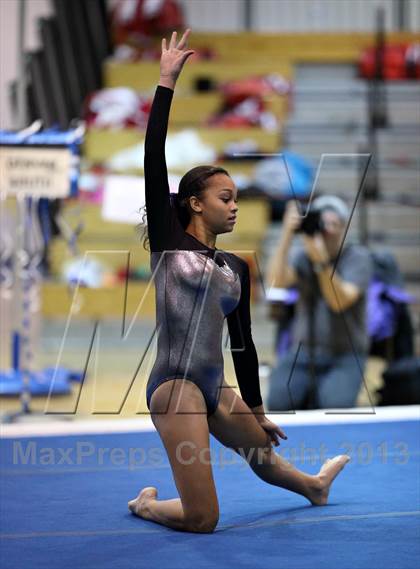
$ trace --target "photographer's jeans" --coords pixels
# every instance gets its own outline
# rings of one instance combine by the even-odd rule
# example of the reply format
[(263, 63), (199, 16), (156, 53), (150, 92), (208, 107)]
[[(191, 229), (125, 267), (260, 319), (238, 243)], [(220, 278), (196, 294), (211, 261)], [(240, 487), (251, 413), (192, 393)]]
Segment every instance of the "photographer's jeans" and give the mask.
[[(315, 392), (315, 401), (313, 407), (322, 409), (331, 408), (349, 408), (355, 406), (362, 382), (367, 356), (364, 354), (351, 352), (333, 357), (317, 353), (314, 358)], [(270, 374), (267, 404), (268, 410), (275, 411), (296, 410), (306, 408), (306, 403), (312, 383), (308, 350), (302, 347), (295, 364), (296, 350), (291, 350), (280, 356)]]

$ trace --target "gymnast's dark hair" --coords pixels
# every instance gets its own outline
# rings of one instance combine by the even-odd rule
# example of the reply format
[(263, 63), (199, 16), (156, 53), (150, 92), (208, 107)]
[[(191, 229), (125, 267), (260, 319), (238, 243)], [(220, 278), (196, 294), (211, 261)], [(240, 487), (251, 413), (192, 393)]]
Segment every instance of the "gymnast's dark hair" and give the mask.
[[(183, 229), (186, 229), (191, 219), (191, 212), (189, 204), (189, 197), (194, 196), (200, 199), (207, 187), (206, 181), (212, 176), (216, 174), (224, 174), (229, 176), (229, 173), (223, 168), (218, 166), (205, 165), (198, 166), (188, 171), (182, 178), (179, 184), (178, 193), (170, 193), (171, 206), (175, 208), (179, 220)], [(143, 206), (140, 211), (143, 211), (142, 220), (138, 227), (143, 227), (142, 239), (144, 249), (147, 249), (146, 244), (148, 241), (148, 234), (146, 222), (147, 216), (146, 206)]]

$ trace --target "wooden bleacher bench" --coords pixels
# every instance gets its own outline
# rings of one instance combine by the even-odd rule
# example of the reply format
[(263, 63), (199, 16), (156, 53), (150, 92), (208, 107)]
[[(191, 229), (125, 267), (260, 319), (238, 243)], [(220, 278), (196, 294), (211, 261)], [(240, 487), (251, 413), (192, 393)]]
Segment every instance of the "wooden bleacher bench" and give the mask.
[[(115, 129), (117, 130), (90, 128), (86, 135), (83, 147), (84, 156), (91, 163), (101, 163), (106, 161), (118, 152), (141, 143), (144, 139), (144, 132), (134, 129)], [(256, 142), (261, 152), (277, 152), (281, 144), (281, 135), (276, 131), (267, 131), (262, 129), (250, 127), (242, 128), (201, 127), (196, 130), (203, 142), (212, 146), (218, 153), (222, 151), (228, 143), (241, 141), (245, 139), (251, 139)], [(171, 126), (171, 120), (168, 128), (170, 134), (184, 130), (178, 126)], [(140, 170), (143, 166), (142, 161), (139, 165)]]
[[(192, 35), (189, 44), (191, 48), (200, 47), (212, 47), (223, 60), (231, 61), (240, 60), (245, 56), (248, 60), (260, 58), (289, 60), (291, 65), (308, 62), (329, 63), (355, 62), (359, 56), (362, 49), (374, 45), (375, 34), (371, 33), (268, 33), (245, 32), (241, 33), (196, 33)], [(405, 43), (418, 41), (418, 34), (403, 32), (387, 33), (387, 41), (391, 43)]]
[[(280, 60), (274, 61), (268, 58), (262, 58), (261, 60), (231, 63), (223, 61), (192, 61), (185, 67), (177, 82), (177, 91), (186, 93), (195, 91), (195, 84), (196, 80), (203, 77), (208, 78), (217, 83), (225, 81), (244, 78), (255, 75), (278, 73), (287, 79), (291, 77), (291, 69), (289, 64)], [(106, 87), (129, 87), (137, 91), (148, 91), (153, 90), (159, 79), (159, 62), (142, 61), (136, 62), (117, 62), (109, 59), (105, 64), (104, 77)]]

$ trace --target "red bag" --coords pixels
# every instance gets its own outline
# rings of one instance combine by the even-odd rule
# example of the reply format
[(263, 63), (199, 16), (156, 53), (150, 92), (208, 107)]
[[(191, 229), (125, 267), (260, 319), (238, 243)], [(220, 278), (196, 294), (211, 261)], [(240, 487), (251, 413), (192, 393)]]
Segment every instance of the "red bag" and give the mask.
[(151, 3), (146, 0), (137, 0), (135, 3), (130, 0), (118, 0), (111, 13), (111, 23), (113, 30), (115, 44), (136, 42), (142, 36), (149, 36), (158, 35), (169, 30), (184, 28), (184, 18), (180, 5), (174, 0), (162, 0), (158, 3)]
[[(379, 78), (386, 80), (403, 80), (420, 77), (420, 59), (418, 52), (415, 48), (416, 44), (406, 45), (408, 44), (395, 44), (391, 45), (384, 45), (383, 54), (378, 56), (382, 58), (382, 67), (379, 73)], [(377, 47), (372, 47), (367, 49), (363, 52), (359, 61), (359, 77), (370, 79), (377, 77), (376, 65), (377, 55)]]

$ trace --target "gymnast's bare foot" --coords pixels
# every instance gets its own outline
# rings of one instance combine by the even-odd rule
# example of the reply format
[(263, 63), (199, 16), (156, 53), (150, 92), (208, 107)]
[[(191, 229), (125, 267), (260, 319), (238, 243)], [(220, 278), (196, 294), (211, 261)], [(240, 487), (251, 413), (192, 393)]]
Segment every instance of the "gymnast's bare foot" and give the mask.
[(131, 512), (136, 515), (145, 519), (149, 519), (148, 514), (148, 506), (147, 508), (149, 502), (157, 499), (157, 489), (154, 487), (146, 487), (140, 491), (139, 495), (134, 499), (128, 502), (128, 507)]
[(315, 488), (311, 489), (311, 494), (307, 497), (311, 501), (312, 505), (318, 505), (319, 506), (327, 504), (330, 490), (333, 481), (339, 473), (350, 460), (350, 456), (343, 454), (345, 455), (338, 455), (331, 459), (327, 459), (320, 469), (319, 473), (315, 477)]

